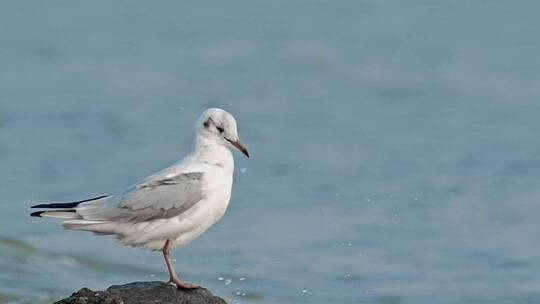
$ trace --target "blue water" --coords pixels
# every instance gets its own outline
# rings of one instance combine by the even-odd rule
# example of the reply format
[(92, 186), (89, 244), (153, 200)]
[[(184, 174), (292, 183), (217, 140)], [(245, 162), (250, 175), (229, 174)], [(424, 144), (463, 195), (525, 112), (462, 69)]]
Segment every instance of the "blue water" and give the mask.
[(145, 280), (164, 280), (168, 277), (160, 254), (119, 246), (110, 238), (63, 230), (56, 221), (30, 218), (28, 206), (35, 202), (73, 200), (121, 191), (136, 181), (185, 155), (191, 148), (193, 124), (205, 107), (220, 106), (232, 112), (238, 120), (239, 132), (253, 157), (248, 160), (237, 153), (234, 194), (229, 210), (220, 223), (190, 245), (174, 253), (177, 271), (188, 280), (204, 285), (231, 303), (371, 303), (375, 304), (540, 303), (540, 139), (540, 3), (533, 1), (309, 1), (148, 2), (144, 1), (4, 1), (0, 5), (0, 303), (51, 303), (84, 286), (100, 290), (110, 285)]

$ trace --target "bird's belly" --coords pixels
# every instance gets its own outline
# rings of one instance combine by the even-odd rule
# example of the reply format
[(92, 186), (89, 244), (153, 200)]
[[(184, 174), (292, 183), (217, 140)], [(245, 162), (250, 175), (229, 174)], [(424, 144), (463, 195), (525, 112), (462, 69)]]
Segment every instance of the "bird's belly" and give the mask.
[(206, 231), (218, 221), (219, 221), (227, 209), (228, 200), (225, 202), (217, 202), (201, 204), (193, 213), (189, 218), (181, 219), (180, 222), (184, 222), (186, 225), (185, 229), (181, 230), (177, 235), (171, 238), (171, 245), (173, 248), (177, 248), (189, 243)]
[(230, 199), (232, 184), (232, 172), (225, 172), (222, 170), (206, 170), (212, 178), (205, 183), (205, 192), (207, 196), (182, 214), (171, 218), (161, 219), (157, 219), (133, 224), (126, 229), (117, 237), (121, 243), (132, 246), (141, 247), (151, 250), (161, 250), (167, 238), (171, 240), (170, 246), (173, 248), (178, 248), (190, 242), (199, 236), (207, 230), (223, 216), (226, 210)]
[(206, 198), (202, 200), (185, 212), (178, 216), (166, 219), (158, 219), (145, 222), (137, 223), (125, 230), (123, 234), (118, 237), (119, 241), (126, 245), (141, 247), (151, 250), (161, 250), (166, 240), (171, 239), (171, 248), (178, 248), (192, 241), (206, 231), (222, 217), (226, 210), (229, 202), (230, 192)]

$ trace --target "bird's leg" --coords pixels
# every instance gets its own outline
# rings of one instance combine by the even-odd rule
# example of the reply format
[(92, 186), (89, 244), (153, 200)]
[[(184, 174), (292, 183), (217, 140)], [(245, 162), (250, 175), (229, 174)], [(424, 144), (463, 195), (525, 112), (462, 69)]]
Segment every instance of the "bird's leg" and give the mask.
[(169, 283), (176, 285), (179, 288), (190, 289), (199, 287), (195, 285), (187, 282), (181, 281), (177, 275), (176, 274), (170, 256), (170, 241), (168, 238), (162, 250), (163, 254), (167, 267), (170, 276)]

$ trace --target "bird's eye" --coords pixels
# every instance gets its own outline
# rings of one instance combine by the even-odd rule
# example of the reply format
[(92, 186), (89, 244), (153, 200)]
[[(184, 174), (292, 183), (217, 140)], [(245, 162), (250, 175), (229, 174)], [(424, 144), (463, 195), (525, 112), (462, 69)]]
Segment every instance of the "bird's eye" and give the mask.
[(224, 129), (220, 127), (216, 127), (216, 129), (220, 132), (218, 133), (223, 133), (224, 131)]

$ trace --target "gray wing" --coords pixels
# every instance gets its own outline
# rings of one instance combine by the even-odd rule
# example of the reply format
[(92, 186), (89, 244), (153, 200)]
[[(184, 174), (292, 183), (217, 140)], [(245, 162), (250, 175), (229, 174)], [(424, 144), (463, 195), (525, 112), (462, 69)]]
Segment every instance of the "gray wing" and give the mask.
[(116, 220), (127, 221), (145, 221), (160, 218), (170, 218), (181, 214), (199, 202), (204, 196), (202, 188), (202, 183), (203, 173), (199, 172), (191, 172), (177, 175), (170, 178), (159, 178), (146, 181), (133, 187), (120, 197), (118, 208), (122, 210), (117, 216)]

